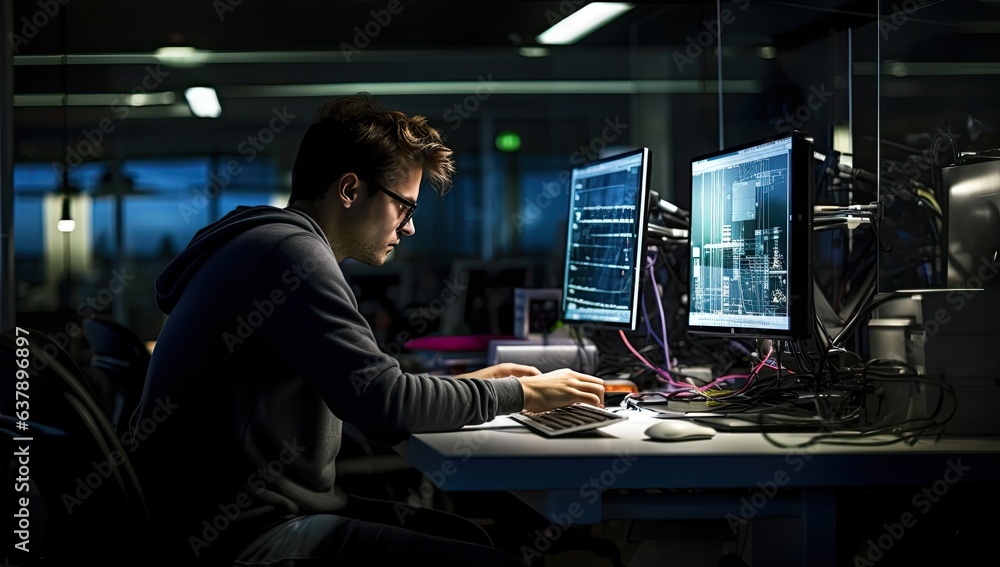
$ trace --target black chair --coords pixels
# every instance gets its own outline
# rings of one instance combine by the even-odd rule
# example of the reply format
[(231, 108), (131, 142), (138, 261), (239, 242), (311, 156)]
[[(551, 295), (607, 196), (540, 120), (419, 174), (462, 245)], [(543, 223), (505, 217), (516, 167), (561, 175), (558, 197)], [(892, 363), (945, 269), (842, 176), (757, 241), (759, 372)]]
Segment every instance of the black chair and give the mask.
[[(149, 532), (149, 516), (140, 484), (131, 464), (130, 454), (86, 385), (86, 379), (81, 369), (51, 337), (36, 329), (21, 328), (0, 332), (0, 364), (3, 368), (0, 388), (12, 394), (0, 397), (0, 433), (9, 439), (14, 450), (0, 457), (5, 485), (13, 487), (18, 513), (24, 507), (31, 554), (17, 555), (13, 562), (19, 565), (67, 565), (95, 559), (103, 565), (124, 565), (147, 564), (141, 557), (151, 553), (143, 543)], [(27, 498), (26, 506), (21, 506), (21, 498)]]
[(108, 317), (98, 316), (83, 321), (83, 329), (92, 354), (90, 367), (103, 374), (110, 382), (115, 391), (115, 403), (108, 415), (118, 434), (127, 431), (131, 416), (140, 401), (151, 356), (145, 342), (130, 328)]

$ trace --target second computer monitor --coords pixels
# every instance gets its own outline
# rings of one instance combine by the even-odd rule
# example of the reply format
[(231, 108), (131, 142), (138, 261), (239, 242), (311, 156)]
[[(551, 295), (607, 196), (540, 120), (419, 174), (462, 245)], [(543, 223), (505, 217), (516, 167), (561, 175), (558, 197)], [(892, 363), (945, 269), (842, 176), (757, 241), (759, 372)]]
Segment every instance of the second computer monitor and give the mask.
[(601, 327), (635, 330), (638, 322), (641, 275), (645, 260), (643, 235), (646, 229), (649, 198), (649, 148), (640, 148), (573, 168), (570, 181), (570, 195), (562, 297), (562, 317), (567, 324), (589, 323)]
[(688, 321), (689, 332), (743, 337), (806, 338), (813, 326), (811, 258), (813, 150), (810, 140), (798, 134), (753, 142), (691, 159), (690, 298)]

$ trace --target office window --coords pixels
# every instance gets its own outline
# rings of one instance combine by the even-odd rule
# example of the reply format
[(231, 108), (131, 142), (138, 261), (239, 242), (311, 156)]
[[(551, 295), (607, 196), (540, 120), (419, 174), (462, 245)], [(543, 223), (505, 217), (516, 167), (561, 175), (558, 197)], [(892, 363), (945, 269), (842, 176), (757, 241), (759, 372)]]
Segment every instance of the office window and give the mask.
[(482, 224), (486, 217), (481, 209), (482, 189), (477, 160), (460, 155), (456, 160), (457, 171), (452, 188), (444, 197), (438, 197), (427, 184), (422, 189), (418, 202), (419, 206), (413, 218), (416, 233), (414, 237), (405, 239), (399, 252), (402, 257), (409, 258), (417, 256), (435, 261), (448, 257), (478, 255), (481, 249), (482, 235)]
[[(46, 228), (44, 224), (46, 200), (58, 195), (62, 192), (62, 179), (59, 171), (48, 162), (15, 162), (13, 169), (14, 209), (15, 213), (13, 227), (15, 259), (15, 276), (19, 284), (18, 295), (27, 288), (44, 284), (49, 276), (46, 272), (45, 260)], [(70, 186), (78, 190), (87, 179), (95, 175), (99, 168), (94, 164), (83, 164), (68, 171), (68, 179)]]
[[(269, 205), (283, 207), (287, 204), (287, 198), (290, 191), (290, 186), (284, 186), (291, 181), (282, 181), (277, 165), (263, 159), (258, 159), (251, 162), (245, 162), (239, 163), (239, 172), (231, 177), (228, 184), (222, 190), (219, 197), (219, 218), (239, 206)], [(225, 168), (230, 158), (220, 160), (219, 169)]]
[(15, 273), (17, 281), (32, 284), (38, 284), (44, 281), (44, 271), (42, 265), (43, 244), (42, 221), (43, 212), (42, 201), (40, 197), (26, 197), (22, 198), (15, 196), (18, 219), (15, 223), (13, 233), (15, 253)]
[[(200, 226), (207, 204), (207, 199), (199, 199), (197, 191), (205, 186), (209, 171), (208, 160), (201, 158), (169, 160), (136, 160), (122, 163), (119, 177), (112, 177), (113, 166), (108, 165), (99, 177), (94, 178), (87, 188), (94, 194), (93, 237), (96, 253), (109, 259), (116, 255), (116, 219), (120, 217), (122, 224), (122, 243), (124, 258), (154, 258), (165, 252), (168, 244), (176, 251), (177, 247), (187, 243)], [(120, 190), (122, 195), (121, 203), (115, 198)]]
[(547, 254), (558, 243), (564, 239), (565, 223), (568, 213), (568, 189), (566, 180), (560, 180), (561, 171), (568, 172), (569, 168), (565, 163), (565, 158), (553, 155), (523, 155), (522, 160), (520, 186), (521, 199), (517, 210), (512, 216), (511, 220), (517, 245), (523, 253), (528, 255)]
[[(73, 214), (78, 223), (75, 231), (66, 235), (55, 231), (54, 225), (63, 183), (58, 170), (48, 163), (18, 163), (14, 165), (15, 209), (14, 236), (18, 312), (70, 308), (100, 292), (114, 270), (136, 277), (123, 292), (115, 295), (112, 304), (102, 306), (107, 314), (146, 325), (143, 335), (156, 336), (160, 316), (153, 303), (152, 282), (167, 263), (188, 244), (196, 232), (239, 204), (252, 205), (270, 203), (273, 195), (287, 190), (279, 185), (275, 167), (266, 159), (241, 164), (239, 173), (228, 177), (211, 174), (230, 158), (195, 157), (84, 163), (67, 171), (69, 183), (77, 196), (73, 198)], [(69, 293), (63, 292), (67, 272), (71, 273)]]

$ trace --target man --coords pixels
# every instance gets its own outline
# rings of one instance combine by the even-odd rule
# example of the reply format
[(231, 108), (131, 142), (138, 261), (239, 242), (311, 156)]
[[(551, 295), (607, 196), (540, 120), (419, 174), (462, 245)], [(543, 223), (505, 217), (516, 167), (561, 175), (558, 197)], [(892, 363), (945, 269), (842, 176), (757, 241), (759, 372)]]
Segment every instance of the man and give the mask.
[(456, 429), (522, 410), (541, 411), (576, 402), (603, 404), (603, 381), (568, 370), (542, 374), (533, 367), (505, 364), (455, 378), (403, 373), (394, 359), (380, 351), (338, 264), (348, 258), (380, 266), (395, 246), (416, 231), (413, 216), (424, 175), (440, 195), (449, 189), (454, 168), (451, 152), (425, 118), (382, 109), (372, 96), (362, 93), (328, 102), (303, 138), (293, 170), (292, 191), (288, 207), (240, 207), (200, 231), (155, 281), (157, 306), (169, 316), (157, 341), (140, 406), (134, 417), (132, 445), (161, 542), (173, 560), (186, 564), (201, 560), (240, 565), (296, 565), (295, 559), (310, 558), (308, 565), (349, 563), (384, 564), (421, 556), (438, 564), (518, 564), (509, 556), (499, 553), (473, 524), (443, 514), (429, 523), (379, 507), (378, 503), (345, 495), (334, 482), (343, 421), (349, 422), (373, 442), (392, 446), (412, 433)]

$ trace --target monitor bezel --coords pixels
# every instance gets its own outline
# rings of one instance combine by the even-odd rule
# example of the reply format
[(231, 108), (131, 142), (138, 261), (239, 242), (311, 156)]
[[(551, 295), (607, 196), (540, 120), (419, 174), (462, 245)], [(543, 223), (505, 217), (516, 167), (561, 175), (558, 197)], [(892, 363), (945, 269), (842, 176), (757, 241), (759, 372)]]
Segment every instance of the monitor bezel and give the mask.
[[(803, 133), (796, 132), (762, 138), (696, 156), (690, 159), (689, 201), (692, 224), (696, 216), (694, 197), (694, 167), (697, 162), (721, 157), (766, 144), (790, 139), (792, 148), (789, 164), (789, 207), (793, 220), (789, 234), (790, 249), (788, 254), (789, 298), (789, 323), (787, 329), (780, 329), (745, 326), (712, 326), (693, 323), (690, 301), (687, 316), (687, 331), (693, 335), (722, 336), (753, 339), (768, 338), (791, 340), (809, 339), (813, 335), (814, 321), (812, 261), (814, 170), (814, 155), (812, 139)], [(689, 236), (688, 245), (689, 274), (688, 278), (689, 298), (694, 276), (694, 260), (691, 247), (693, 242)]]
[[(638, 328), (641, 309), (639, 302), (644, 279), (643, 277), (646, 258), (645, 234), (648, 227), (650, 213), (651, 183), (650, 179), (651, 169), (650, 161), (651, 153), (648, 147), (643, 146), (638, 148), (574, 166), (570, 173), (568, 192), (566, 238), (563, 254), (563, 280), (561, 288), (560, 315), (563, 324), (571, 326), (586, 326), (595, 329), (634, 331)], [(632, 159), (636, 156), (641, 156), (641, 171), (636, 249), (634, 259), (632, 289), (630, 305), (630, 321), (627, 323), (593, 319), (568, 319), (567, 314), (569, 276), (568, 270), (572, 241), (572, 220), (574, 183), (578, 173), (586, 169), (617, 161)]]

